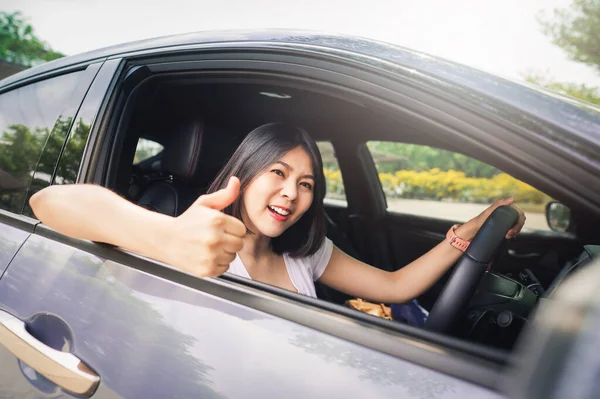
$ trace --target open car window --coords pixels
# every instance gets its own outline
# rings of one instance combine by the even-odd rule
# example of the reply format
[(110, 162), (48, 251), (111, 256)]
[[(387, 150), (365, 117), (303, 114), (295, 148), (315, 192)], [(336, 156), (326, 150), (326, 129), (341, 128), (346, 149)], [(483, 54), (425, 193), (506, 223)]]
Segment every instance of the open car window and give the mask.
[(527, 214), (525, 228), (531, 230), (550, 231), (545, 215), (546, 204), (552, 200), (549, 196), (529, 185), (492, 166), (463, 154), (429, 146), (396, 142), (370, 141), (367, 145), (377, 169), (379, 179), (386, 197), (388, 211), (464, 222), (483, 211), (497, 199), (511, 197)]
[[(353, 257), (383, 270), (395, 272), (437, 245), (454, 220), (465, 221), (474, 217), (498, 198), (514, 195), (519, 205), (526, 202), (542, 211), (539, 215), (544, 223), (543, 208), (549, 197), (493, 167), (460, 154), (437, 149), (435, 138), (420, 137), (420, 130), (399, 130), (392, 110), (386, 113), (308, 89), (289, 88), (274, 90), (289, 93), (290, 98), (282, 99), (262, 96), (264, 83), (213, 82), (191, 81), (187, 84), (178, 84), (157, 78), (144, 82), (133, 98), (143, 112), (132, 112), (130, 124), (120, 126), (119, 133), (132, 139), (123, 139), (124, 146), (111, 156), (120, 155), (116, 189), (126, 196), (134, 191), (139, 194), (127, 196), (138, 205), (172, 216), (179, 216), (207, 189), (248, 133), (265, 122), (276, 121), (299, 125), (316, 140), (322, 157), (327, 190), (325, 200), (328, 220), (327, 232), (334, 245)], [(308, 304), (360, 318), (362, 313), (350, 310), (346, 304), (349, 296), (317, 281), (316, 290), (318, 302), (311, 298)], [(307, 303), (306, 297), (232, 274), (224, 278), (274, 293), (300, 303)], [(503, 341), (465, 334), (455, 337), (497, 348), (509, 349), (520, 327), (515, 323), (514, 332)], [(417, 305), (430, 311), (446, 281), (440, 279), (440, 284), (417, 298), (414, 308), (421, 311)], [(341, 122), (350, 115), (357, 120), (370, 120), (375, 115), (383, 119), (379, 123), (380, 130), (362, 130), (359, 123)], [(140, 173), (134, 165), (146, 166), (164, 149), (161, 162), (152, 162), (153, 167), (138, 179), (132, 179), (132, 173)], [(514, 274), (514, 270), (538, 265), (511, 262), (508, 268), (496, 263), (496, 271)], [(559, 264), (535, 274), (545, 286), (553, 277)], [(383, 202), (376, 178), (379, 177), (387, 198), (389, 214), (379, 213)], [(439, 216), (431, 214), (441, 205), (468, 208), (464, 211), (448, 211)], [(542, 253), (555, 249), (556, 245), (537, 236)], [(378, 177), (364, 152), (365, 140), (377, 167)], [(393, 325), (381, 326), (392, 329), (403, 329), (404, 320), (398, 317)], [(432, 146), (401, 144), (414, 139), (429, 142)], [(409, 185), (411, 173), (425, 179)], [(499, 182), (499, 190), (486, 192)], [(498, 295), (493, 291), (487, 296), (495, 300)], [(374, 325), (381, 320), (368, 316)], [(529, 302), (521, 307), (526, 315)], [(155, 96), (144, 96), (145, 92), (155, 92)], [(202, 127), (202, 135), (197, 136), (198, 127)], [(488, 312), (490, 319), (497, 314)], [(354, 208), (347, 208), (347, 200)], [(539, 230), (548, 230), (545, 224)], [(198, 105), (190, 109), (187, 104)], [(318, 108), (307, 105), (320, 104)]]

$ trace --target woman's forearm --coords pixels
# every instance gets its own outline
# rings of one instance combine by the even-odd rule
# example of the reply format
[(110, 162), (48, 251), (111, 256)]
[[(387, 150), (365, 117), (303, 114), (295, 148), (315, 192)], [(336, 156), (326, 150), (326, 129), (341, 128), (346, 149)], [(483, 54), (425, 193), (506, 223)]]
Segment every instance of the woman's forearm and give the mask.
[[(389, 302), (396, 303), (405, 302), (419, 296), (429, 289), (435, 282), (439, 280), (448, 269), (457, 262), (463, 252), (456, 248), (450, 245), (448, 241), (444, 240), (429, 251), (409, 264), (393, 273), (392, 283)], [(460, 237), (467, 240), (471, 240), (476, 232), (477, 227), (465, 224), (461, 226), (456, 230), (456, 234)]]
[(30, 200), (30, 204), (37, 218), (45, 224), (63, 234), (76, 238), (112, 244), (158, 260), (165, 261), (165, 257), (161, 250), (161, 238), (168, 234), (167, 230), (172, 218), (168, 216), (146, 210), (120, 197), (108, 189), (94, 185), (78, 184), (72, 185), (50, 186), (33, 195)]

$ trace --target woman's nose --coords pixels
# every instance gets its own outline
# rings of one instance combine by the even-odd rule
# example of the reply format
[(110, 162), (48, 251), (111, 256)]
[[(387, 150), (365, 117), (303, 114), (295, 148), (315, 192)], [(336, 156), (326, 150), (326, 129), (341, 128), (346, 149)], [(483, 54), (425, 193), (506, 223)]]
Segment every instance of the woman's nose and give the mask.
[(288, 198), (290, 201), (294, 201), (297, 197), (297, 186), (295, 182), (291, 181), (291, 179), (287, 181), (286, 181), (283, 186), (281, 191), (281, 195)]

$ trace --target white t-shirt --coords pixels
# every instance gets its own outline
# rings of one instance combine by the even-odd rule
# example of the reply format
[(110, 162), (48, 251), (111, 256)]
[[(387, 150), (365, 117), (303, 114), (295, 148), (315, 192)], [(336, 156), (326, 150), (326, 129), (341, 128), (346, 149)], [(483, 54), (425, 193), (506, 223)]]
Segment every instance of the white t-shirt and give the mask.
[[(310, 256), (302, 258), (291, 258), (287, 254), (283, 254), (284, 261), (290, 279), (299, 294), (316, 298), (314, 282), (319, 279), (324, 272), (330, 260), (333, 249), (333, 244), (330, 239), (325, 238), (322, 246), (318, 249), (316, 253)], [(227, 272), (245, 278), (252, 279), (238, 255), (235, 259), (231, 264)]]

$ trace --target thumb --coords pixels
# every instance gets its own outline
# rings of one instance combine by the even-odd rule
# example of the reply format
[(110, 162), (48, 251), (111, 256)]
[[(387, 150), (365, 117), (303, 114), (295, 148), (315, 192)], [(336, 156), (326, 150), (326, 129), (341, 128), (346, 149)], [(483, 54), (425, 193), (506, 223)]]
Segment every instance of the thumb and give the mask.
[(200, 196), (195, 204), (202, 205), (220, 211), (233, 203), (239, 195), (240, 186), (240, 182), (238, 178), (233, 176), (229, 179), (228, 186), (213, 193)]

